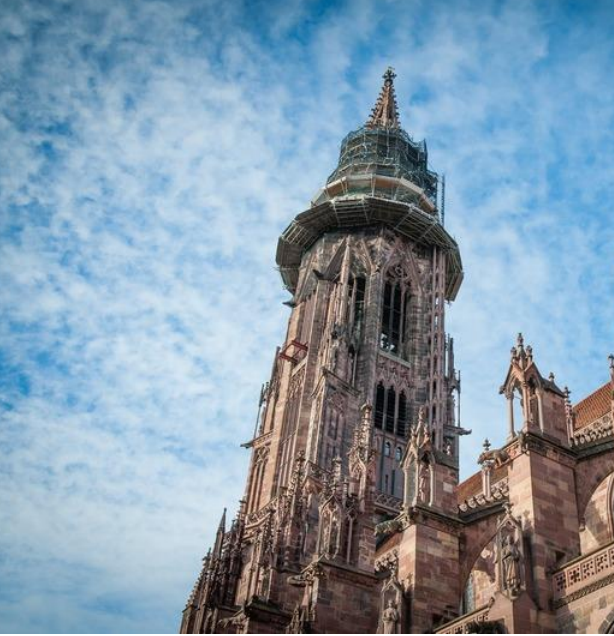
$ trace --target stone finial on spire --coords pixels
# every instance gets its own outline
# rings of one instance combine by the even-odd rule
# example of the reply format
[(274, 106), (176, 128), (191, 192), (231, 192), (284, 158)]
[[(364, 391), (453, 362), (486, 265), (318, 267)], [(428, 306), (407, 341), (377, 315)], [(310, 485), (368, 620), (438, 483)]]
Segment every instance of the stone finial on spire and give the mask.
[(524, 343), (524, 338), (522, 333), (518, 333), (516, 345), (511, 347), (511, 358), (512, 362), (517, 362), (525, 356)]
[(383, 75), (384, 82), (380, 94), (369, 118), (366, 124), (366, 128), (399, 128), (400, 122), (393, 82), (396, 75), (390, 66)]
[(524, 338), (522, 333), (518, 333), (517, 340), (517, 348), (519, 352), (524, 351)]
[(608, 357), (610, 374), (612, 383), (614, 383), (614, 355), (610, 354)]
[(218, 532), (223, 533), (225, 532), (226, 526), (226, 522), (227, 508), (224, 508), (223, 511), (218, 528)]
[(518, 333), (516, 344), (511, 350), (511, 363), (519, 366), (523, 369), (525, 369), (533, 363), (533, 351), (530, 345), (525, 346), (525, 342), (522, 333)]
[(572, 403), (570, 397), (571, 392), (566, 385), (563, 392), (564, 394), (564, 403), (565, 409), (566, 423), (568, 431), (569, 439), (571, 439), (573, 435), (574, 427), (574, 415)]
[(216, 535), (216, 539), (214, 548), (213, 552), (215, 557), (219, 557), (221, 554), (224, 537), (226, 529), (226, 516), (227, 510), (225, 507), (218, 527)]

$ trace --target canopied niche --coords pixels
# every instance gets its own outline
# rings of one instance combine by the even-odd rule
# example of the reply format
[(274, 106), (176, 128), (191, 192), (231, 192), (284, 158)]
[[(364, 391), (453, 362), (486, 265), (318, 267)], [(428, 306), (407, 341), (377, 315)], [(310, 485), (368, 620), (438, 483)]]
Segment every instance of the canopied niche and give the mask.
[(404, 504), (406, 508), (420, 504), (427, 505), (433, 505), (435, 490), (435, 456), (433, 452), (430, 432), (425, 423), (425, 408), (421, 407), (419, 413), (419, 420), (417, 425), (412, 431), (407, 447), (406, 453), (402, 463), (402, 468), (405, 476), (404, 493)]
[(495, 539), (496, 545), (496, 580), (498, 589), (505, 595), (515, 598), (526, 586), (524, 543), (522, 527), (520, 520), (513, 516), (511, 510), (511, 504), (505, 504), (505, 513), (497, 528)]
[(516, 598), (526, 586), (525, 558), (523, 532), (520, 520), (511, 514), (511, 504), (504, 504), (505, 511), (497, 526), (495, 534), (484, 546), (474, 564), (466, 582), (460, 609), (463, 614), (485, 607), (491, 603), (496, 593), (501, 593), (511, 598)]
[(398, 555), (395, 550), (387, 556), (385, 560), (381, 562), (379, 569), (376, 564), (376, 569), (380, 574), (385, 574), (386, 578), (383, 580), (380, 598), (380, 617), (377, 632), (381, 634), (388, 634), (405, 633), (405, 626), (407, 623), (407, 606), (405, 598), (405, 590), (398, 578)]

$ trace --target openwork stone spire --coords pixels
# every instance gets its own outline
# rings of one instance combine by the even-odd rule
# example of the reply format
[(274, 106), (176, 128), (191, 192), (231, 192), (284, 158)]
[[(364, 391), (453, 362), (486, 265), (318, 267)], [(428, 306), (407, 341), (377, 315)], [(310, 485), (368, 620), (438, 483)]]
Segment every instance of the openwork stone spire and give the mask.
[(383, 75), (384, 83), (377, 101), (373, 109), (370, 117), (365, 126), (372, 129), (380, 127), (396, 129), (400, 127), (400, 122), (393, 82), (396, 75), (390, 66)]

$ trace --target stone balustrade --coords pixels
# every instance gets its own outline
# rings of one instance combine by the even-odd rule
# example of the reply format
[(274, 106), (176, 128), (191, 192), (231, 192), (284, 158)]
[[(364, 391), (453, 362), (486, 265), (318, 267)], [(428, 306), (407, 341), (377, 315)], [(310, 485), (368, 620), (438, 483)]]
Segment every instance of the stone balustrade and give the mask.
[(614, 542), (601, 547), (589, 554), (579, 557), (553, 574), (553, 595), (555, 603), (610, 575), (614, 576)]
[(488, 605), (471, 612), (441, 626), (435, 633), (440, 634), (462, 634), (475, 633), (474, 629), (475, 625), (488, 621), (490, 605)]
[(375, 494), (374, 501), (376, 507), (380, 507), (397, 513), (401, 511), (402, 505), (402, 499), (389, 494), (379, 492)]

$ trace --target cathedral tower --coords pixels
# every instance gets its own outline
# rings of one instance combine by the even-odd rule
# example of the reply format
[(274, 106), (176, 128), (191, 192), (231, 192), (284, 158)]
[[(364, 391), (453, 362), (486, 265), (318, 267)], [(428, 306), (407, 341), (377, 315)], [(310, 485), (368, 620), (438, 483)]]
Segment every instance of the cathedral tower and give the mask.
[(270, 380), (263, 387), (256, 435), (247, 445), (251, 450), (249, 477), (238, 514), (228, 530), (224, 516), (215, 542), (183, 614), (182, 632), (376, 631), (381, 620), (379, 601), (381, 582), (375, 574), (376, 535), (403, 512), (419, 504), (441, 515), (456, 511), (454, 490), (458, 483), (458, 436), (463, 433), (455, 414), (461, 379), (454, 367), (453, 341), (445, 332), (445, 306), (456, 298), (463, 276), (458, 245), (443, 227), (441, 181), (429, 167), (426, 142), (415, 142), (400, 126), (392, 69), (387, 69), (379, 97), (366, 124), (343, 139), (338, 165), (306, 210), (297, 215), (279, 239), (276, 258), (291, 308), (286, 339), (275, 354)]

